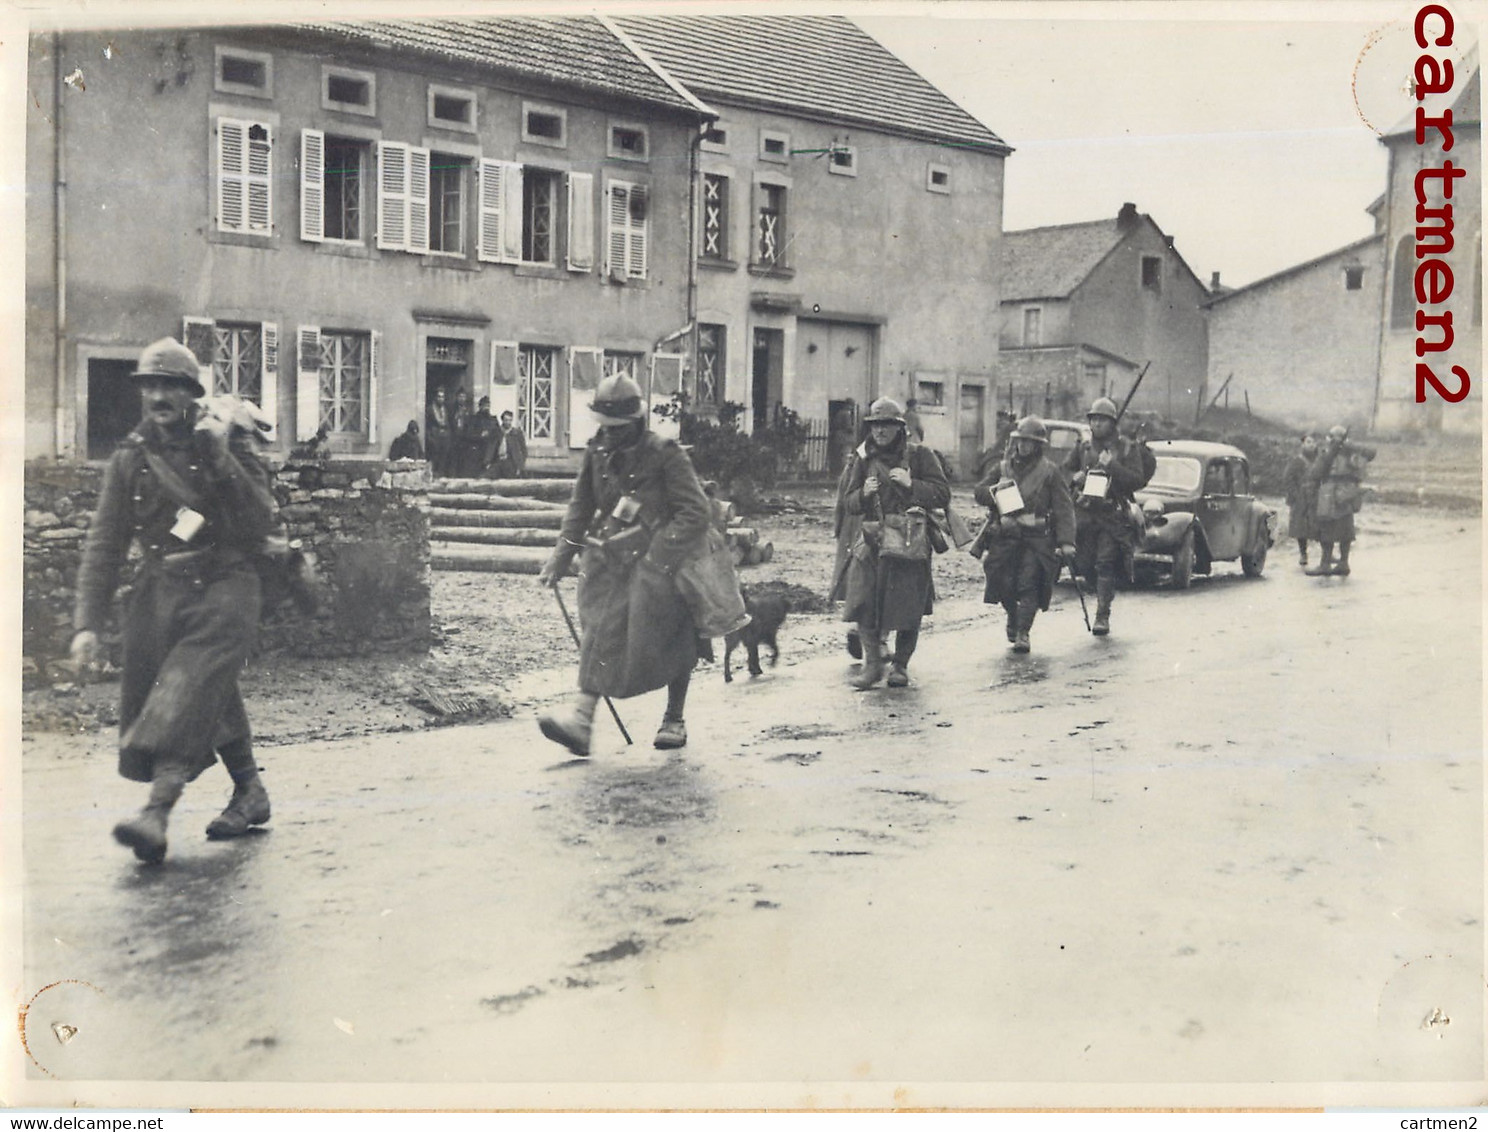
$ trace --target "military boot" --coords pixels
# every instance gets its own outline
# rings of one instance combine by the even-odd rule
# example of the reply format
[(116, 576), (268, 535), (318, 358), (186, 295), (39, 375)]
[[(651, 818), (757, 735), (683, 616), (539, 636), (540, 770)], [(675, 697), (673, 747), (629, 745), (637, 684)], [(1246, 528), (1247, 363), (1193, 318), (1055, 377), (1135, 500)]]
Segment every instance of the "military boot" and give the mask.
[(1338, 559), (1332, 570), (1333, 575), (1346, 576), (1350, 575), (1349, 556), (1351, 544), (1346, 541), (1340, 543)]
[(269, 798), (256, 769), (234, 775), (234, 790), (230, 801), (224, 811), (211, 821), (206, 828), (206, 836), (212, 840), (229, 839), (244, 836), (250, 827), (267, 823), (271, 815)]
[(599, 698), (596, 694), (579, 692), (568, 706), (555, 712), (540, 714), (538, 718), (540, 730), (545, 737), (567, 748), (570, 752), (579, 757), (588, 757), (594, 712)]
[(1031, 601), (1020, 601), (1018, 609), (1018, 622), (1012, 651), (1025, 654), (1031, 651), (1030, 633), (1037, 611), (1037, 606)]
[(167, 844), (166, 833), (170, 812), (182, 794), (185, 783), (185, 775), (177, 770), (168, 770), (160, 774), (153, 780), (149, 800), (138, 816), (115, 826), (112, 834), (119, 843), (131, 849), (140, 861), (150, 864), (158, 864), (165, 858)]
[(657, 749), (667, 750), (678, 749), (687, 745), (687, 732), (683, 719), (679, 717), (664, 716), (662, 723), (653, 740), (653, 746)]
[(1017, 606), (1013, 604), (1005, 605), (1006, 615), (1006, 624), (1005, 628), (1007, 640), (1011, 643), (1015, 642), (1019, 631)]
[(849, 683), (858, 690), (867, 690), (878, 684), (884, 678), (885, 666), (884, 646), (875, 633), (861, 633), (860, 637), (864, 655), (860, 674)]
[(1097, 636), (1104, 636), (1110, 633), (1110, 614), (1115, 592), (1115, 583), (1113, 579), (1105, 578), (1099, 578), (1097, 584), (1097, 610), (1092, 629), (1092, 633)]
[(1331, 575), (1334, 571), (1333, 556), (1333, 545), (1329, 543), (1322, 543), (1322, 556), (1318, 565), (1304, 570), (1305, 575), (1314, 577)]

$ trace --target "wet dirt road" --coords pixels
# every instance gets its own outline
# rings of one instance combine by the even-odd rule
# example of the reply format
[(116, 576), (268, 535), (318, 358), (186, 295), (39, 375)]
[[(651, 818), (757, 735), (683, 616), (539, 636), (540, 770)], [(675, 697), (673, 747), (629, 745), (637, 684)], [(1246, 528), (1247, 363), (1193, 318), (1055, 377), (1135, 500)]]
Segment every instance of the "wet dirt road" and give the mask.
[[(225, 774), (209, 770), (177, 807), (166, 865), (138, 868), (108, 831), (143, 795), (85, 743), (43, 736), (27, 744), (24, 771), (27, 1036), (36, 1059), (62, 1083), (140, 1078), (177, 1082), (366, 1082), (355, 1104), (376, 1103), (378, 1083), (508, 1083), (518, 1091), (469, 1097), (562, 1105), (591, 1094), (552, 1083), (677, 1083), (672, 1101), (838, 1105), (986, 1101), (969, 1082), (1061, 1083), (1068, 1102), (1083, 1084), (1185, 1086), (1192, 1083), (1480, 1081), (1483, 1063), (1483, 820), (1479, 521), (1428, 522), (1381, 509), (1396, 537), (1362, 545), (1349, 580), (1307, 580), (1280, 547), (1260, 582), (1226, 566), (1184, 593), (1149, 590), (1119, 596), (1110, 639), (1089, 638), (1067, 586), (1035, 627), (1032, 656), (1009, 655), (998, 617), (969, 602), (941, 608), (914, 661), (912, 688), (853, 693), (846, 654), (792, 660), (759, 679), (695, 684), (686, 750), (668, 755), (650, 748), (660, 695), (618, 705), (639, 743), (628, 749), (605, 718), (591, 762), (567, 761), (538, 735), (529, 707), (511, 722), (263, 750), (275, 818), (267, 831), (235, 843), (208, 843), (200, 832), (227, 795)], [(1329, 1099), (1313, 1085), (1294, 1101)]]

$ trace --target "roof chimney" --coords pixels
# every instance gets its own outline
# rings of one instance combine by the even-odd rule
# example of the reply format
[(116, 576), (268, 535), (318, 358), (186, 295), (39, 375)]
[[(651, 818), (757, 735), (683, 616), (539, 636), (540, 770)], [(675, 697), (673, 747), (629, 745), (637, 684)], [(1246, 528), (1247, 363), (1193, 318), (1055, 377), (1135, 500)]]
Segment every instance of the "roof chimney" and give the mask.
[(1138, 221), (1138, 216), (1135, 203), (1127, 202), (1122, 205), (1117, 217), (1117, 229), (1122, 233), (1135, 227)]
[(1213, 271), (1211, 277), (1210, 291), (1217, 292), (1221, 289), (1221, 273), (1218, 271)]

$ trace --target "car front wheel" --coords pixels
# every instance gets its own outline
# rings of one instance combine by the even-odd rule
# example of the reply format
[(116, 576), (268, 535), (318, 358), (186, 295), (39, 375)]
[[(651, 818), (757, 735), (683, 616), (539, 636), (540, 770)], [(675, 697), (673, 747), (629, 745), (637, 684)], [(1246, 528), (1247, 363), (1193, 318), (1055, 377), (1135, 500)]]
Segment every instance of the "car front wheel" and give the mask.
[(1184, 535), (1179, 547), (1174, 555), (1170, 579), (1171, 586), (1178, 589), (1188, 589), (1192, 580), (1195, 552), (1195, 541), (1192, 529)]
[(1243, 572), (1247, 577), (1258, 577), (1262, 575), (1266, 563), (1268, 548), (1264, 534), (1258, 541), (1256, 546), (1252, 553), (1241, 556), (1241, 564)]

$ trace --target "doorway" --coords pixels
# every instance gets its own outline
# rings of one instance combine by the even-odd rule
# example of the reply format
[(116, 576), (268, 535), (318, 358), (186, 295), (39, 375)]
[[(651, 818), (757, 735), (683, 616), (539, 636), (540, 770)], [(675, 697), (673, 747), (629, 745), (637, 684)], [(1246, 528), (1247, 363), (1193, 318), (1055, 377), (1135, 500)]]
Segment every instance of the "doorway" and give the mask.
[(841, 473), (851, 451), (858, 444), (859, 420), (858, 405), (854, 399), (829, 400), (827, 448), (828, 460), (828, 470), (835, 476)]
[(783, 396), (783, 358), (784, 332), (778, 329), (756, 328), (753, 335), (752, 364), (752, 384), (753, 426), (757, 430), (769, 427), (776, 409), (781, 403)]
[(979, 457), (985, 446), (985, 431), (984, 410), (986, 389), (980, 384), (962, 384), (960, 391), (958, 426), (958, 471), (963, 477), (972, 474), (978, 466)]
[(426, 338), (425, 405), (432, 404), (436, 389), (444, 388), (447, 404), (453, 407), (458, 391), (462, 389), (473, 395), (470, 368), (472, 342), (467, 339), (438, 338), (433, 336)]
[(87, 363), (87, 408), (86, 455), (89, 460), (107, 459), (117, 445), (141, 419), (141, 403), (138, 384), (129, 378), (135, 369), (135, 362), (125, 359), (90, 358)]

